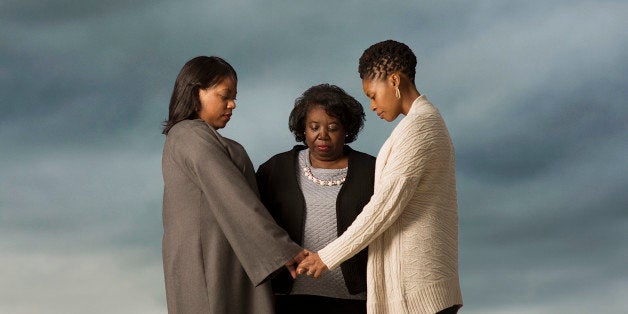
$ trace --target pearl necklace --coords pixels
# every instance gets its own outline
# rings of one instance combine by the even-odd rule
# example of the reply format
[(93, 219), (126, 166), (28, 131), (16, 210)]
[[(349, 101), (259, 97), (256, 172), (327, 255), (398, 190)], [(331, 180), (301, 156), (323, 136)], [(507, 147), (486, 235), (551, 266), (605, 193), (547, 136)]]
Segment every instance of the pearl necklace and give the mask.
[(317, 178), (312, 174), (311, 170), (308, 166), (304, 166), (303, 168), (303, 172), (306, 177), (311, 181), (322, 186), (331, 186), (340, 185), (344, 183), (346, 179), (346, 176), (338, 180), (321, 180)]

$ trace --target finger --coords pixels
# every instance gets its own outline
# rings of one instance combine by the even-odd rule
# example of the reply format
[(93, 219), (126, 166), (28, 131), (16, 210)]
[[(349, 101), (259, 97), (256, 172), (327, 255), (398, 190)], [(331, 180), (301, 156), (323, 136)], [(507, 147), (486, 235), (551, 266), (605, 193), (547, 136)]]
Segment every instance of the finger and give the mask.
[(313, 275), (313, 278), (319, 278), (322, 272), (322, 268), (317, 268)]
[(304, 268), (308, 269), (312, 264), (311, 258), (309, 257), (307, 257), (299, 263), (298, 267), (300, 268)]
[(300, 262), (302, 261), (309, 256), (309, 252), (306, 250), (302, 250), (295, 258), (296, 262)]
[(291, 265), (286, 265), (286, 267), (288, 270), (293, 279), (296, 279), (297, 275), (296, 269), (295, 268), (293, 264), (289, 264)]

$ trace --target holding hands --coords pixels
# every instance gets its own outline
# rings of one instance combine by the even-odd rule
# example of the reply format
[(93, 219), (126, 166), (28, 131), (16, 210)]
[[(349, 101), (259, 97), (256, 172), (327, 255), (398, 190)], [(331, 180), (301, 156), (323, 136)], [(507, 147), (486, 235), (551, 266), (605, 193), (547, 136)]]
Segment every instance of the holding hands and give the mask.
[(308, 276), (310, 276), (314, 278), (318, 278), (322, 272), (328, 269), (327, 267), (320, 258), (318, 254), (307, 250), (308, 249), (304, 249), (291, 260), (285, 264), (285, 265), (294, 280), (297, 276), (304, 273)]
[(304, 273), (314, 278), (318, 278), (322, 272), (328, 269), (328, 268), (323, 262), (320, 258), (318, 253), (311, 252), (304, 250), (306, 257), (299, 264), (296, 269), (297, 276)]
[(295, 257), (286, 263), (285, 266), (287, 268), (291, 275), (293, 279), (296, 279), (297, 275), (297, 268), (303, 260), (311, 253), (305, 249), (302, 250), (302, 251), (298, 253)]

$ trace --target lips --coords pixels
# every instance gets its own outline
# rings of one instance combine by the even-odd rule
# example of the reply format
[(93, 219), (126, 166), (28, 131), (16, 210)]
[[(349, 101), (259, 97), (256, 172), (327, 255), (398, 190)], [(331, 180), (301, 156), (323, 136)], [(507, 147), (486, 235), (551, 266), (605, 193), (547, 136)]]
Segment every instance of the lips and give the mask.
[(233, 114), (228, 113), (230, 114), (224, 114), (223, 116), (226, 120), (230, 120), (230, 119), (232, 115)]
[(322, 146), (317, 146), (317, 150), (322, 151), (329, 151), (330, 149), (330, 147), (328, 146), (320, 145)]

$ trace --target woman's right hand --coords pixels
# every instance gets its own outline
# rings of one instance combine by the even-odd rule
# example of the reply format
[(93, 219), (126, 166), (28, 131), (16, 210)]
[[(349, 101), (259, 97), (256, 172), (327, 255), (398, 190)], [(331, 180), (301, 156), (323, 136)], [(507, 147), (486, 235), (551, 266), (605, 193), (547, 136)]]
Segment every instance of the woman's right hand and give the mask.
[(292, 259), (285, 264), (286, 267), (290, 273), (293, 279), (296, 279), (297, 275), (298, 275), (296, 269), (297, 267), (311, 252), (305, 249), (304, 249), (300, 252)]

